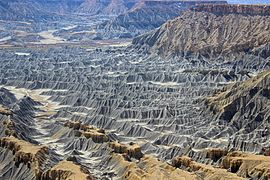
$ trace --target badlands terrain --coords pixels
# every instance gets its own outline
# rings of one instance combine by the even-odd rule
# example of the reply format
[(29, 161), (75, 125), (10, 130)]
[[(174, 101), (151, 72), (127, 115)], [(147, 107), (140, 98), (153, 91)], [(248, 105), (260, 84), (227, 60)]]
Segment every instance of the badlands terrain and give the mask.
[[(17, 15), (4, 13), (9, 7), (16, 12), (17, 5), (28, 8), (28, 2), (14, 0), (11, 4), (0, 3), (3, 24), (1, 32), (3, 36), (0, 53), (0, 179), (49, 180), (60, 179), (122, 179), (185, 180), (270, 179), (270, 15), (270, 5), (233, 5), (218, 1), (209, 3), (180, 2), (185, 5), (175, 9), (179, 15), (166, 11), (179, 2), (141, 1), (76, 1), (32, 1), (30, 11)], [(105, 39), (81, 36), (76, 36), (78, 41), (67, 40), (71, 33), (83, 32), (87, 34), (94, 34), (101, 26), (102, 30), (100, 36)], [(136, 17), (144, 16), (151, 12), (148, 18), (136, 22)], [(127, 32), (131, 35), (123, 39), (118, 36)], [(46, 16), (49, 7), (54, 7), (50, 16)], [(162, 16), (157, 13), (163, 6), (165, 11)], [(135, 16), (131, 29), (127, 26)], [(149, 25), (153, 18), (158, 23)], [(131, 40), (134, 35), (140, 35)]]

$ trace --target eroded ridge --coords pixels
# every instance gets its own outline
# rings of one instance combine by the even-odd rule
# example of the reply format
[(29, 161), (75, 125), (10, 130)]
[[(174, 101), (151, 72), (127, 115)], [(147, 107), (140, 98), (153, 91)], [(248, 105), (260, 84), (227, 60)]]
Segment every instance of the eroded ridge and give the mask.
[(71, 161), (62, 161), (50, 169), (46, 171), (42, 174), (40, 179), (43, 180), (51, 179), (55, 179), (64, 180), (69, 179), (88, 180), (92, 180), (94, 179), (89, 173), (87, 169)]
[[(210, 165), (221, 167), (222, 159), (233, 149), (265, 154), (269, 153), (267, 135), (263, 137), (250, 136), (241, 130), (234, 127), (235, 123), (227, 124), (226, 120), (218, 118), (219, 112), (214, 114), (206, 103), (206, 96), (212, 97), (218, 94), (224, 86), (233, 82), (250, 79), (259, 72), (269, 67), (268, 59), (258, 55), (245, 55), (245, 61), (239, 59), (224, 62), (220, 59), (211, 60), (207, 59), (181, 57), (168, 59), (153, 55), (146, 55), (131, 49), (112, 47), (98, 49), (68, 48), (59, 48), (52, 49), (29, 49), (30, 55), (17, 57), (12, 50), (6, 51), (1, 54), (6, 60), (1, 61), (3, 72), (0, 103), (12, 111), (12, 115), (0, 114), (1, 125), (1, 136), (7, 136), (16, 135), (20, 139), (36, 144), (47, 146), (54, 155), (43, 172), (49, 172), (44, 176), (54, 176), (60, 172), (49, 173), (50, 169), (62, 161), (69, 160), (87, 169), (94, 178), (120, 178), (127, 179), (132, 176), (141, 178), (148, 177), (156, 177), (154, 170), (150, 166), (160, 169), (159, 177), (176, 177), (183, 173), (187, 179), (200, 177), (196, 171), (189, 173), (185, 167), (180, 171), (169, 164), (172, 159), (179, 156), (188, 156), (197, 162), (208, 166), (213, 173), (203, 175), (207, 177), (217, 177), (225, 173), (222, 169), (216, 174)], [(242, 137), (246, 136), (253, 140), (248, 142)], [(150, 155), (154, 160), (146, 160)], [(11, 133), (5, 134), (5, 129)], [(138, 172), (144, 172), (142, 177)], [(234, 173), (227, 176), (234, 177)]]
[(199, 5), (194, 6), (196, 7), (191, 8), (191, 10), (199, 12), (206, 12), (213, 13), (218, 15), (231, 14), (236, 14), (251, 15), (255, 15), (266, 16), (270, 15), (270, 5), (240, 5), (222, 4), (217, 4), (213, 5), (209, 4), (201, 4)]
[[(40, 146), (36, 145), (30, 143), (16, 138), (11, 136), (12, 137), (5, 137), (0, 139), (0, 142), (1, 148), (7, 149), (7, 150), (11, 151), (14, 157), (14, 164), (18, 169), (21, 163), (28, 167), (28, 168), (33, 170), (35, 178), (36, 177), (40, 177), (45, 166), (44, 167), (47, 157), (48, 159), (49, 152), (48, 148), (44, 146)], [(0, 162), (3, 163), (5, 162)]]

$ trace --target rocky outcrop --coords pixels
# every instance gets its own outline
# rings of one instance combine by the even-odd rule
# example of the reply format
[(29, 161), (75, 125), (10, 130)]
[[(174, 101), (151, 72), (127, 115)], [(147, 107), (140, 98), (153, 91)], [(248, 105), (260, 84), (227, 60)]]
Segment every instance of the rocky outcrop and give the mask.
[(42, 167), (44, 166), (43, 162), (44, 163), (49, 152), (47, 147), (40, 146), (34, 145), (25, 141), (17, 139), (18, 138), (12, 137), (6, 137), (0, 139), (0, 146), (13, 152), (15, 164), (17, 167), (22, 163), (28, 167), (28, 168), (32, 168), (35, 172), (36, 177), (40, 176), (42, 172)]
[(141, 158), (139, 162), (131, 162), (126, 160), (123, 156), (118, 154), (114, 154), (113, 156), (105, 160), (104, 163), (108, 164), (108, 167), (110, 167), (109, 171), (114, 171), (116, 174), (116, 178), (125, 179), (123, 180), (132, 179), (142, 179), (149, 180), (162, 179), (187, 180), (195, 180), (200, 178), (194, 174), (173, 167), (168, 164), (163, 162), (152, 156), (146, 156), (142, 158)]
[(268, 156), (270, 156), (270, 148), (263, 148), (263, 155)]
[(203, 179), (210, 180), (218, 179), (222, 180), (231, 179), (239, 180), (243, 180), (245, 179), (237, 176), (237, 175), (226, 171), (225, 169), (217, 168), (207, 165), (195, 162), (191, 158), (183, 156), (184, 157), (179, 157), (172, 160), (172, 166), (174, 167), (186, 169), (192, 172), (196, 172), (196, 173), (200, 174)]
[(15, 123), (11, 120), (5, 120), (4, 122), (3, 120), (3, 125), (5, 128), (5, 135), (8, 136), (12, 136), (16, 137), (18, 136), (15, 128)]
[[(242, 14), (226, 14), (218, 15), (207, 12), (188, 11), (181, 16), (173, 20), (169, 21), (156, 30), (144, 35), (138, 37), (133, 40), (134, 47), (139, 49), (145, 51), (165, 56), (181, 56), (188, 57), (195, 54), (208, 58), (214, 58), (228, 56), (232, 59), (237, 59), (247, 54), (259, 54), (255, 52), (260, 49), (262, 52), (264, 48), (268, 52), (268, 46), (270, 42), (269, 34), (270, 30), (269, 16), (265, 14), (262, 16), (258, 15), (254, 16), (249, 16)], [(209, 7), (222, 7), (222, 5), (212, 5)], [(240, 8), (242, 6), (231, 5), (230, 7), (236, 7)], [(266, 6), (256, 6), (254, 8), (263, 8)], [(267, 58), (269, 56), (262, 56)]]
[(224, 168), (229, 169), (230, 172), (237, 173), (237, 175), (241, 176), (242, 177), (262, 180), (270, 178), (270, 158), (267, 156), (249, 154), (241, 152), (230, 152), (224, 159), (222, 163), (223, 167)]
[(109, 148), (110, 146), (113, 150), (113, 152), (122, 154), (126, 154), (130, 157), (134, 158), (139, 159), (143, 157), (143, 153), (141, 151), (141, 147), (139, 145), (131, 143), (129, 144), (123, 144), (116, 142), (113, 142), (109, 143)]
[(71, 161), (66, 161), (66, 160), (60, 162), (49, 170), (48, 170), (42, 174), (40, 179), (43, 180), (66, 180), (70, 179), (87, 180), (92, 180), (94, 179), (85, 168)]
[[(15, 112), (11, 119), (15, 124), (16, 131), (28, 140), (50, 146), (52, 151), (59, 157), (53, 157), (55, 163), (50, 163), (44, 170), (48, 170), (61, 160), (71, 157), (84, 166), (98, 178), (121, 179), (122, 175), (129, 177), (128, 171), (132, 166), (139, 167), (129, 173), (140, 177), (144, 174), (150, 174), (145, 177), (173, 177), (181, 177), (183, 170), (177, 169), (167, 164), (173, 158), (184, 154), (201, 163), (218, 166), (226, 153), (227, 148), (229, 152), (234, 148), (259, 153), (262, 147), (269, 148), (269, 133), (263, 123), (251, 133), (246, 133), (241, 127), (241, 122), (229, 124), (224, 120), (216, 119), (208, 106), (205, 110), (204, 105), (201, 101), (202, 97), (211, 96), (226, 84), (236, 81), (246, 80), (257, 72), (269, 67), (269, 59), (249, 56), (241, 61), (225, 62), (218, 59), (203, 59), (195, 58), (191, 59), (181, 58), (170, 59), (146, 55), (129, 48), (111, 47), (101, 47), (97, 49), (88, 49), (73, 47), (58, 47), (52, 48), (24, 49), (16, 48), (15, 52), (22, 51), (31, 53), (27, 56), (19, 56), (14, 54), (14, 49), (8, 49), (0, 50), (0, 55), (5, 59), (1, 62), (1, 83), (19, 98), (15, 103), (5, 103)], [(9, 172), (14, 172), (15, 167), (13, 159), (12, 151), (0, 148), (4, 164), (8, 164)], [(109, 142), (100, 143), (104, 140), (93, 141), (91, 137), (87, 138), (82, 134), (88, 131), (98, 132), (109, 136)], [(0, 178), (11, 179), (19, 179), (25, 175), (24, 169), (31, 171), (21, 162), (20, 176), (15, 175), (10, 178), (9, 173), (5, 176), (1, 175), (5, 171), (0, 170)], [(148, 166), (142, 160), (148, 154), (159, 157)], [(1, 123), (9, 117), (0, 115)], [(4, 127), (0, 126), (1, 136), (4, 136)], [(2, 98), (0, 102), (9, 102), (9, 98)], [(122, 157), (112, 161), (114, 155)], [(124, 168), (120, 165), (124, 158)], [(136, 146), (128, 144), (133, 141)], [(142, 173), (141, 166), (146, 173)], [(187, 175), (193, 174), (183, 171)], [(110, 147), (109, 143), (115, 143)], [(8, 151), (8, 156), (4, 155)]]
[(7, 116), (11, 116), (13, 113), (11, 109), (10, 111), (10, 109), (6, 107), (0, 106), (0, 114)]
[(124, 0), (111, 0), (110, 4), (105, 8), (103, 13), (105, 13), (109, 15), (117, 15), (127, 12), (128, 8), (125, 3)]
[(48, 9), (44, 8), (45, 7), (42, 8), (41, 4), (34, 0), (13, 0), (11, 1), (1, 1), (0, 6), (0, 16), (2, 20), (28, 20), (37, 20), (41, 21), (46, 20), (52, 20), (52, 19), (56, 18), (56, 14), (52, 12), (49, 13)]
[(216, 5), (206, 4), (208, 5), (205, 4), (201, 5), (197, 5), (194, 7), (190, 9), (197, 12), (206, 12), (213, 13), (218, 15), (233, 14), (237, 14), (250, 15), (269, 16), (270, 14), (270, 5), (236, 5), (220, 4)]
[(209, 148), (211, 149), (207, 149), (206, 152), (206, 158), (209, 158), (213, 160), (214, 161), (216, 161), (227, 155), (228, 151), (226, 150), (221, 149), (217, 148)]
[(92, 126), (88, 126), (83, 124), (80, 122), (74, 122), (68, 121), (70, 122), (66, 122), (64, 126), (71, 128), (75, 130), (76, 130), (76, 135), (79, 136), (83, 135), (83, 136), (87, 138), (91, 138), (95, 143), (102, 143), (107, 142), (109, 141), (109, 137), (105, 134), (105, 130), (96, 128)]
[[(105, 4), (100, 0), (85, 0), (85, 2), (84, 2), (80, 5), (76, 11), (76, 12), (81, 13), (89, 14), (93, 15), (101, 13), (105, 7)], [(105, 2), (106, 4), (106, 1)]]

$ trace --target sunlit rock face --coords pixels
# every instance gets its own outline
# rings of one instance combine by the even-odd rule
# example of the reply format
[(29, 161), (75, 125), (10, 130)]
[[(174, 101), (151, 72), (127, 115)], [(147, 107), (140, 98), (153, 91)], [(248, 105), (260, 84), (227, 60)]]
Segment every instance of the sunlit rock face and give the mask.
[[(270, 40), (268, 34), (270, 33), (269, 26), (269, 13), (267, 10), (270, 6), (230, 5), (199, 5), (181, 16), (171, 21), (169, 21), (157, 29), (144, 35), (138, 37), (133, 40), (134, 46), (140, 49), (166, 56), (188, 56), (195, 54), (208, 58), (221, 56), (221, 58), (228, 55), (232, 60), (246, 54), (260, 54), (265, 57), (269, 57), (269, 44)], [(266, 53), (265, 56), (262, 54)]]

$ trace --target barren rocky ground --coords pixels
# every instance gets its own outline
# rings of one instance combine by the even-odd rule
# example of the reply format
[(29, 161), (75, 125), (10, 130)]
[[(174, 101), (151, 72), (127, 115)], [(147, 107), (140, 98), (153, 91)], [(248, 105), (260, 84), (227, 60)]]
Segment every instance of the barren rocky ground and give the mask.
[[(270, 179), (269, 102), (270, 65), (269, 46), (269, 15), (259, 10), (269, 6), (252, 6), (202, 5), (167, 23), (155, 30), (134, 39), (132, 45), (121, 41), (103, 41), (78, 45), (69, 42), (57, 44), (65, 39), (67, 31), (83, 30), (79, 25), (61, 24), (61, 31), (48, 30), (39, 31), (37, 44), (28, 44), (24, 47), (2, 47), (0, 51), (0, 179), (81, 179), (183, 179), (206, 179), (210, 180), (221, 179)], [(5, 36), (2, 41), (12, 40)], [(247, 8), (251, 14), (244, 14)], [(18, 22), (25, 27), (26, 22)]]

